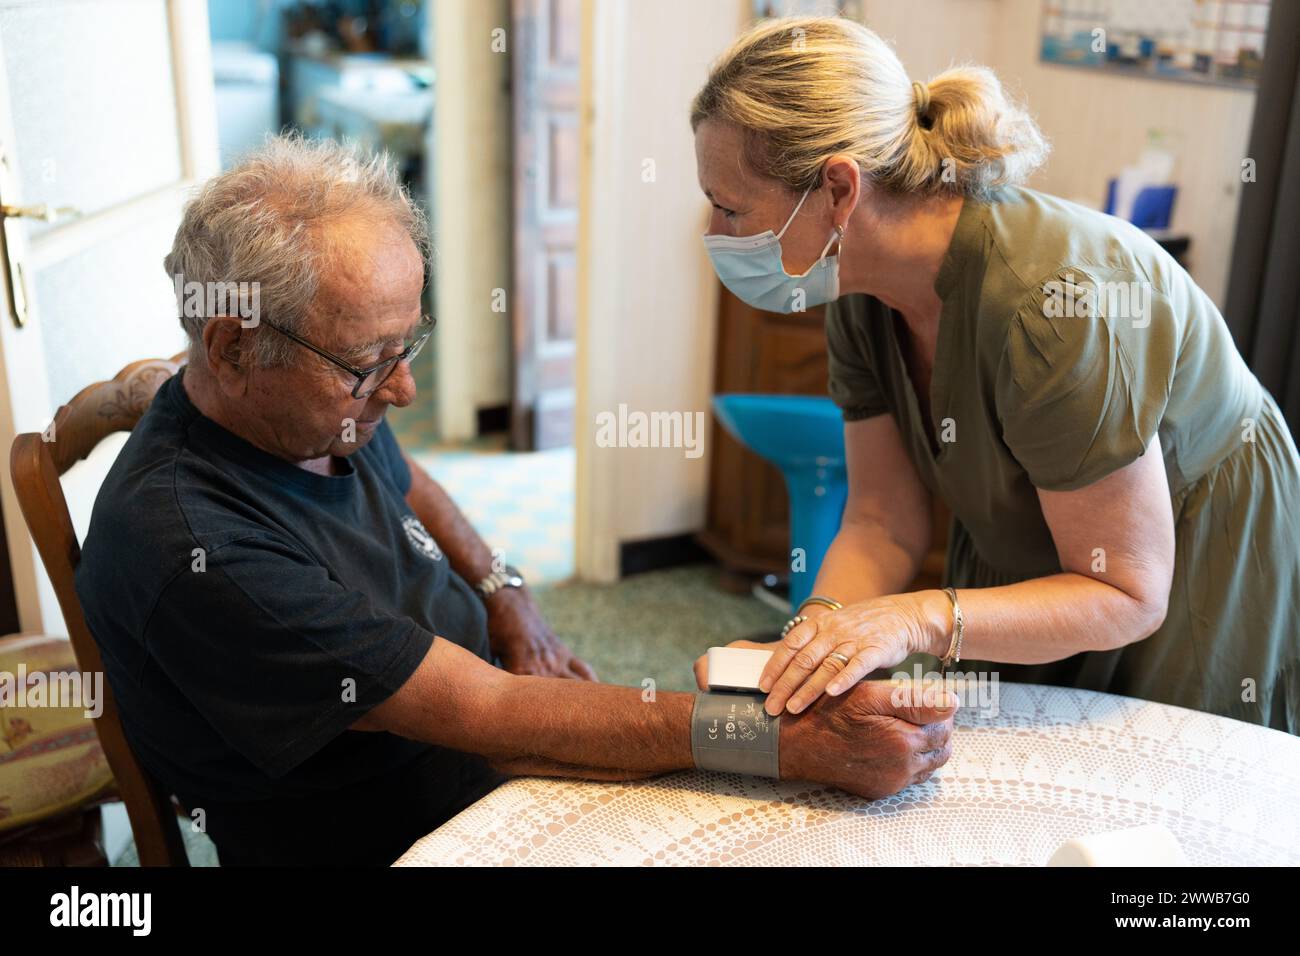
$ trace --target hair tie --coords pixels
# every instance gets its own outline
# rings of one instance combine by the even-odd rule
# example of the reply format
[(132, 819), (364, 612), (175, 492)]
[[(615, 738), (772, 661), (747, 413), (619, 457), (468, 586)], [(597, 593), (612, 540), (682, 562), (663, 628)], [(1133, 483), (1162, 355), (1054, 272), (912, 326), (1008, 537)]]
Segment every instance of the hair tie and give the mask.
[(914, 92), (916, 104), (916, 112), (918, 117), (925, 117), (930, 104), (930, 93), (926, 84), (919, 82), (913, 82), (912, 87)]

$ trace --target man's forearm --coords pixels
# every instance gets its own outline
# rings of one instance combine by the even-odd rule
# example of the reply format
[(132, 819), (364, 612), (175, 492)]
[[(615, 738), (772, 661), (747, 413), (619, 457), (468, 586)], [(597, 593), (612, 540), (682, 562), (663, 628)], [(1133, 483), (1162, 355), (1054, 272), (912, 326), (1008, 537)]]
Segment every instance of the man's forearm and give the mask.
[[(486, 602), (491, 649), (503, 667), (517, 673), (545, 674), (594, 681), (597, 675), (587, 663), (579, 659), (552, 633), (528, 588), (500, 588)], [(476, 586), (495, 571), (502, 570), (492, 552), (441, 486), (408, 456), (404, 456), (410, 469), (412, 479), (407, 501), (421, 521), (438, 542), (455, 572), (471, 586)]]
[(398, 691), (352, 724), (356, 731), (383, 731), (464, 752), (480, 754), (500, 764), (545, 764), (569, 769), (572, 776), (589, 776), (588, 770), (617, 770), (656, 773), (693, 766), (689, 726), (694, 700), (691, 694), (665, 692), (645, 701), (641, 689), (554, 678), (515, 675), (493, 667), (464, 648), (438, 637), (414, 672)]
[[(382, 731), (478, 755), (509, 772), (622, 780), (693, 767), (691, 735), (695, 695), (663, 691), (649, 701), (640, 689), (558, 679), (513, 675), (494, 668), (462, 648), (439, 637), (401, 689), (352, 724), (358, 731)], [(945, 760), (955, 700), (898, 703), (886, 682), (865, 682), (840, 698), (822, 697), (804, 714), (779, 718), (779, 777), (829, 783), (875, 799), (922, 779)]]
[(470, 584), (477, 584), (492, 572), (492, 555), (490, 549), (442, 487), (408, 456), (403, 455), (411, 471), (412, 483), (406, 499), (419, 519), (436, 540), (455, 571)]
[[(641, 689), (528, 676), (503, 675), (490, 706), (491, 714), (483, 722), (471, 748), (506, 769), (522, 772), (581, 777), (660, 773), (693, 767), (690, 726), (694, 695), (674, 692), (658, 692), (652, 700), (644, 700)], [(620, 771), (601, 775), (598, 771)]]
[[(509, 678), (502, 700), (495, 705), (499, 715), (474, 749), (505, 773), (607, 780), (640, 778), (695, 767), (691, 741), (694, 693), (658, 692), (653, 701), (645, 701), (641, 689), (524, 676)], [(790, 742), (798, 717), (784, 717), (780, 726), (780, 777), (787, 779), (795, 775), (795, 746)], [(530, 748), (521, 754), (521, 744)]]

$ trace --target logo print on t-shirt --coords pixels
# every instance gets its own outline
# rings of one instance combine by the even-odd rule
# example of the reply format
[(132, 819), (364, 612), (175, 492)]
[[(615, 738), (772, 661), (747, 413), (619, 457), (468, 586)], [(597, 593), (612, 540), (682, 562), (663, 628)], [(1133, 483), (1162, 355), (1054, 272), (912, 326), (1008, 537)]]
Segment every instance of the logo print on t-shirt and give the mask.
[(442, 559), (442, 553), (435, 540), (415, 515), (408, 515), (403, 518), (402, 523), (411, 544), (422, 554), (432, 560), (438, 560)]

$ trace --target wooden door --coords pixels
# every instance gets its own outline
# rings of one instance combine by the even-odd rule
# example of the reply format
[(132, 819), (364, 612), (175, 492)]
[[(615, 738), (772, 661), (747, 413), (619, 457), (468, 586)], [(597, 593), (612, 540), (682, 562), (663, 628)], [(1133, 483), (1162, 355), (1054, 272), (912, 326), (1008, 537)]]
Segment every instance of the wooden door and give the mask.
[(514, 291), (510, 312), (512, 319), (512, 376), (511, 439), (517, 451), (572, 445), (574, 430), (574, 377), (577, 294), (576, 257), (579, 157), (578, 103), (579, 99), (580, 0), (513, 0), (514, 220)]

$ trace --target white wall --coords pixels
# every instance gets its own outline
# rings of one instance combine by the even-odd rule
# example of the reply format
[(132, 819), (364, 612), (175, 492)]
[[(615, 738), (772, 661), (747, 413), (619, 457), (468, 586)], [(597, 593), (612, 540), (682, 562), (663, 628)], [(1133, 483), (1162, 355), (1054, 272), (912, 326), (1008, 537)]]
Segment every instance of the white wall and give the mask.
[(996, 67), (993, 63), (1005, 0), (870, 0), (864, 0), (862, 19), (872, 30), (891, 43), (912, 79), (925, 79), (941, 71), (953, 63), (966, 61)]
[[(712, 377), (716, 280), (700, 238), (707, 228), (708, 205), (698, 188), (688, 104), (707, 76), (708, 65), (738, 33), (746, 5), (738, 0), (666, 0), (654, 4), (624, 0), (584, 2), (584, 145), (580, 236), (577, 459), (578, 463), (578, 574), (605, 581), (617, 575), (617, 542), (691, 531), (703, 526), (709, 456), (687, 459), (681, 449), (621, 449), (595, 447), (595, 415), (624, 403), (635, 411), (708, 411)], [(648, 161), (653, 163), (653, 181), (643, 181)]]
[(437, 384), (441, 438), (459, 441), (477, 435), (476, 409), (509, 402), (510, 314), (491, 311), (493, 288), (510, 289), (511, 178), (509, 56), (491, 51), (491, 30), (510, 27), (509, 0), (441, 0), (433, 6), (431, 22), (436, 77), (432, 159), (433, 235), (437, 317)]
[(1041, 0), (867, 0), (864, 19), (868, 26), (892, 42), (909, 73), (916, 79), (929, 78), (953, 62), (971, 61), (991, 67), (1008, 87), (1024, 98), (1053, 145), (1052, 156), (1030, 185), (1047, 192), (1101, 207), (1107, 177), (1136, 160), (1151, 131), (1160, 133), (1166, 145), (1177, 156), (1174, 177), (1180, 187), (1171, 228), (1190, 235), (1189, 272), (1217, 304), (1223, 305), (1238, 203), (1241, 162), (1246, 154), (1255, 95), (1254, 91), (1139, 78), (1042, 63), (1039, 59)]

